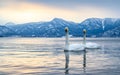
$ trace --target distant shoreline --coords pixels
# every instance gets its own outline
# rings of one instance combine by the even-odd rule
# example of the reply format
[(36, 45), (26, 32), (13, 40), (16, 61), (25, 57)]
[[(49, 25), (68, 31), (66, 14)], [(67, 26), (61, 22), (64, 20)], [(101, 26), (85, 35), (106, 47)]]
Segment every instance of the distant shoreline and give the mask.
[[(57, 39), (61, 38), (65, 38), (63, 37), (28, 37), (16, 36), (10, 36), (6, 37), (8, 36), (3, 37), (5, 36), (1, 37), (0, 38), (59, 38)], [(87, 37), (87, 39), (120, 39), (120, 37)], [(70, 37), (70, 39), (74, 38), (73, 39), (75, 38), (78, 39), (83, 39), (83, 37)]]

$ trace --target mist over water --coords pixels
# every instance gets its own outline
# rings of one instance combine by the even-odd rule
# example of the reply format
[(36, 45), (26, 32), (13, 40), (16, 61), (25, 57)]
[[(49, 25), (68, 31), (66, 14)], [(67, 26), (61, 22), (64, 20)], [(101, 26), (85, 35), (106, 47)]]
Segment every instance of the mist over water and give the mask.
[[(37, 75), (119, 75), (120, 73), (120, 39), (118, 38), (88, 38), (87, 41), (90, 42), (94, 42), (99, 44), (103, 47), (101, 49), (97, 49), (93, 50), (87, 49), (85, 51), (73, 52), (64, 52), (64, 48), (65, 40), (64, 38), (19, 38), (9, 37), (7, 38), (0, 38), (0, 75), (34, 75), (32, 74)], [(71, 38), (70, 41), (70, 43), (82, 43), (82, 38)]]

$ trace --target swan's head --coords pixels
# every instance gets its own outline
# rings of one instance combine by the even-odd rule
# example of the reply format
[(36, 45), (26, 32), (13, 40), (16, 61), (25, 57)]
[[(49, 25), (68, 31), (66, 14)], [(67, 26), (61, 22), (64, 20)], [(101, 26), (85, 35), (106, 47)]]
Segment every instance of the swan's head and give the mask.
[(83, 33), (86, 34), (86, 29), (83, 29)]
[(65, 32), (68, 32), (69, 31), (68, 27), (65, 27)]

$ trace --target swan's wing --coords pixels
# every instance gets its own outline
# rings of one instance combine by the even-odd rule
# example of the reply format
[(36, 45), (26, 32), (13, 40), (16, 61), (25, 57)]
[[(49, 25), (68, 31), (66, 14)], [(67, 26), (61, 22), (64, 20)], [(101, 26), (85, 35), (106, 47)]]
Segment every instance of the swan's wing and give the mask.
[(85, 48), (83, 44), (73, 44), (69, 45), (69, 50), (77, 51), (80, 50), (84, 50)]
[(100, 45), (96, 43), (95, 43), (90, 42), (86, 43), (86, 48), (100, 48)]

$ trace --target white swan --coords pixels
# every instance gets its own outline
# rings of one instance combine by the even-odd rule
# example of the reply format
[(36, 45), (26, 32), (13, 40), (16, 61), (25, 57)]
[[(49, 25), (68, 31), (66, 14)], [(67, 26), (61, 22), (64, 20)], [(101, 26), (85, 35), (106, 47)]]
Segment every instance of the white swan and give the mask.
[(84, 50), (84, 48), (85, 48), (83, 44), (69, 44), (69, 30), (67, 26), (65, 29), (66, 36), (65, 45), (65, 49), (63, 50), (68, 51), (73, 51)]
[(65, 49), (63, 50), (68, 51), (76, 51), (83, 50), (87, 48), (88, 49), (96, 49), (100, 48), (100, 45), (99, 45), (95, 43), (90, 42), (86, 43), (86, 30), (84, 28), (83, 32), (84, 34), (83, 43), (79, 44), (69, 44), (69, 30), (67, 26), (65, 29), (66, 36), (65, 45)]
[(84, 36), (83, 41), (84, 47), (88, 49), (98, 49), (102, 47), (99, 45), (99, 44), (91, 42), (86, 42), (86, 30), (84, 28), (83, 32), (84, 34), (83, 38)]

